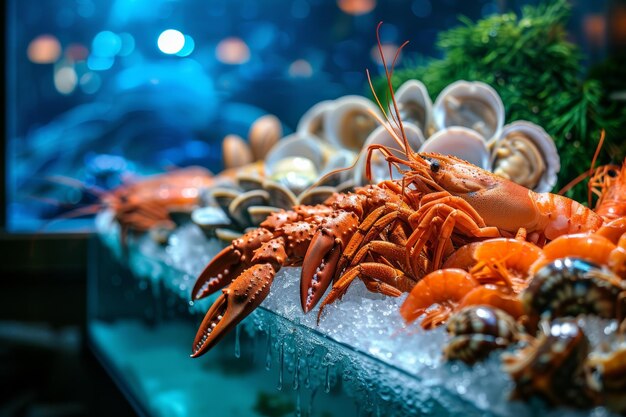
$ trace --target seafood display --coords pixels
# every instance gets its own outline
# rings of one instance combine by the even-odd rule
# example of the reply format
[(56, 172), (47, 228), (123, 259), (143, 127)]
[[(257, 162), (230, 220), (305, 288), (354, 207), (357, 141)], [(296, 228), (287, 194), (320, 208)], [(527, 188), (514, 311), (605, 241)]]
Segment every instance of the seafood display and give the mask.
[[(242, 138), (226, 137), (223, 152), (232, 169), (202, 186), (203, 206), (192, 211), (192, 220), (208, 234), (228, 242), (197, 277), (190, 294), (193, 302), (218, 294), (207, 311), (193, 341), (191, 357), (198, 357), (208, 352), (269, 297), (282, 268), (300, 267), (299, 302), (302, 313), (313, 314), (318, 324), (326, 319), (331, 305), (339, 303), (356, 281), (376, 296), (402, 299), (398, 312), (407, 326), (416, 321), (426, 331), (445, 325), (448, 335), (441, 354), (446, 361), (473, 365), (498, 354), (513, 385), (511, 400), (543, 399), (548, 405), (587, 408), (603, 405), (618, 413), (626, 412), (623, 395), (626, 370), (626, 226), (623, 167), (613, 165), (594, 169), (589, 188), (599, 199), (593, 207), (551, 192), (560, 163), (551, 138), (538, 126), (519, 121), (504, 126), (504, 109), (493, 89), (481, 83), (458, 82), (443, 91), (433, 106), (421, 82), (402, 85), (387, 110), (355, 95), (317, 104), (302, 118), (296, 133), (283, 138), (278, 119), (268, 117), (252, 128), (248, 145)], [(608, 343), (591, 342), (590, 329), (580, 324), (584, 317), (595, 317), (612, 323), (604, 329)], [(118, 210), (120, 223), (133, 224), (135, 216), (125, 217), (126, 210)], [(380, 51), (387, 77), (391, 74)]]

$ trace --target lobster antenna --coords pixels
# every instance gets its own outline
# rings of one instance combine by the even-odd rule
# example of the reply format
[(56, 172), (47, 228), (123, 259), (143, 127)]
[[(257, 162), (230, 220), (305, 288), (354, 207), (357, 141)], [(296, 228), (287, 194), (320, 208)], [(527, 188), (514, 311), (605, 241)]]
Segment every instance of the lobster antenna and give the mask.
[[(559, 195), (563, 195), (581, 182), (585, 179), (589, 177), (593, 174), (595, 169), (594, 167), (605, 139), (605, 131), (606, 130), (602, 129), (600, 138), (593, 157), (590, 168), (586, 171), (580, 174), (563, 187), (556, 193)], [(590, 188), (588, 191), (588, 204), (591, 208), (591, 196), (592, 192)]]

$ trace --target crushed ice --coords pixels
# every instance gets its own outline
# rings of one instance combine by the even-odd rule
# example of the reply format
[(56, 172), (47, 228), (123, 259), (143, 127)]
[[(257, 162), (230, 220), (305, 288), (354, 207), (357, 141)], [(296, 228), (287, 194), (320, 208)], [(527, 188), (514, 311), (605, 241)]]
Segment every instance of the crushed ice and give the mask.
[[(342, 299), (326, 307), (317, 326), (317, 308), (308, 314), (303, 314), (300, 305), (300, 268), (288, 267), (278, 272), (270, 293), (263, 303), (263, 307), (298, 324), (311, 328), (416, 377), (425, 386), (434, 387), (434, 392), (444, 391), (438, 400), (453, 406), (459, 402), (472, 404), (475, 408), (497, 416), (532, 416), (538, 411), (534, 406), (518, 402), (510, 402), (508, 397), (514, 383), (501, 369), (499, 353), (492, 354), (486, 361), (470, 367), (462, 363), (445, 363), (442, 359), (442, 349), (448, 339), (444, 326), (431, 331), (422, 330), (418, 322), (406, 325), (399, 313), (400, 306), (406, 297), (392, 298), (369, 292), (362, 283), (356, 279)], [(166, 245), (160, 245), (145, 235), (131, 242), (137, 248), (138, 255), (129, 259), (133, 271), (139, 275), (163, 279), (165, 286), (179, 294), (184, 300), (188, 300), (195, 278), (224, 245), (214, 239), (207, 239), (199, 227), (193, 224), (185, 224), (171, 233)], [(578, 320), (594, 347), (613, 342), (616, 325), (615, 321), (587, 318)], [(108, 212), (103, 212), (97, 218), (96, 227), (103, 242), (119, 255), (119, 229)], [(567, 410), (567, 415), (604, 417), (611, 415), (604, 407), (588, 411)], [(552, 416), (563, 415), (564, 409), (541, 410), (541, 415)], [(192, 307), (203, 315), (207, 304)], [(176, 273), (166, 273), (163, 266), (169, 267)]]

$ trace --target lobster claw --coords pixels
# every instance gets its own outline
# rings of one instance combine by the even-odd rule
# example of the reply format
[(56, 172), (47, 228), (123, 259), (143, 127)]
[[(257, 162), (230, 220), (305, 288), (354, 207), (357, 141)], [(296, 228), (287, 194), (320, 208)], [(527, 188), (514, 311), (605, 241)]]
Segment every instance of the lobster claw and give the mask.
[(197, 279), (191, 293), (192, 300), (198, 300), (211, 294), (231, 283), (235, 277), (236, 277), (248, 267), (253, 256), (254, 251), (272, 238), (272, 233), (265, 228), (260, 228), (245, 234), (240, 238), (235, 240), (228, 246), (218, 253), (209, 263), (201, 273)]
[(212, 348), (225, 335), (262, 303), (269, 293), (271, 284), (276, 272), (275, 267), (268, 263), (254, 265), (246, 270), (232, 282), (228, 288), (222, 289), (223, 293), (218, 297), (205, 316), (194, 339), (191, 357), (194, 358), (202, 355)]
[(306, 252), (302, 266), (301, 287), (301, 303), (302, 309), (306, 313), (313, 309), (322, 297), (333, 279), (340, 256), (349, 239), (358, 226), (358, 218), (354, 213), (342, 211), (334, 214), (321, 223)]

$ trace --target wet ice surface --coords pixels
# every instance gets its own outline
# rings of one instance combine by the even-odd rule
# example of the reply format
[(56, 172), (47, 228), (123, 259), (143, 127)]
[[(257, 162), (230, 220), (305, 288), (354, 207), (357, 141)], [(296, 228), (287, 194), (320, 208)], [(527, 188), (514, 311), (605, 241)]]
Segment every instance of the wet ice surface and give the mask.
[[(317, 326), (317, 309), (305, 315), (301, 312), (299, 291), (300, 268), (283, 268), (276, 276), (269, 295), (263, 303), (263, 307), (297, 324), (308, 327), (352, 348), (398, 369), (410, 379), (410, 390), (434, 396), (451, 413), (472, 410), (498, 416), (564, 415), (601, 417), (611, 415), (604, 408), (582, 411), (560, 408), (546, 411), (539, 402), (527, 404), (507, 400), (514, 384), (501, 369), (500, 354), (493, 354), (484, 362), (470, 367), (460, 363), (443, 363), (441, 351), (448, 338), (443, 327), (426, 332), (416, 323), (406, 326), (398, 311), (406, 296), (391, 298), (371, 293), (356, 279), (342, 300), (326, 307)], [(222, 245), (206, 238), (197, 226), (189, 224), (179, 228), (169, 236), (168, 245), (160, 245), (145, 236), (133, 242), (142, 256), (129, 259), (134, 272), (163, 279), (165, 286), (178, 292), (183, 299), (187, 300), (196, 277), (211, 258), (221, 250)], [(615, 331), (615, 322), (591, 318), (580, 322), (592, 345), (597, 346), (607, 341), (607, 335)], [(101, 215), (97, 223), (106, 244), (114, 246), (116, 232)], [(167, 274), (163, 269), (164, 264), (180, 272)], [(196, 305), (193, 309), (203, 315), (207, 307)], [(382, 374), (381, 387), (385, 384)], [(388, 381), (392, 385), (398, 381)]]

